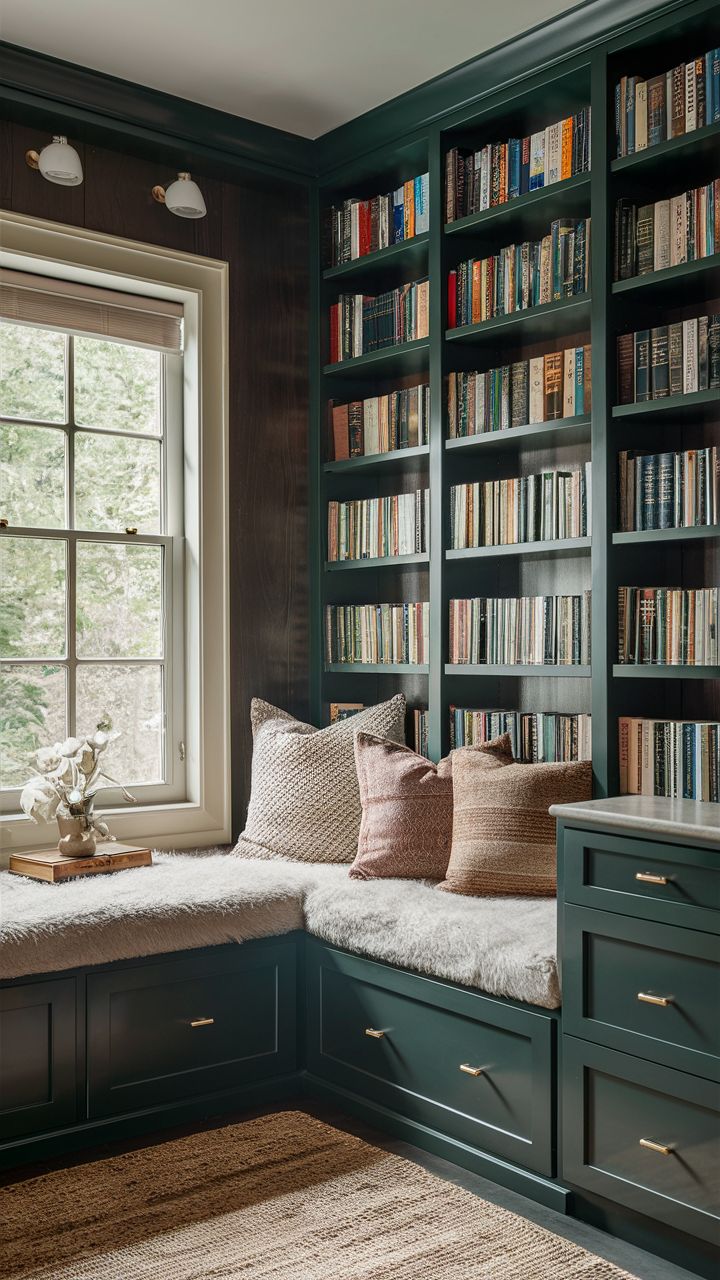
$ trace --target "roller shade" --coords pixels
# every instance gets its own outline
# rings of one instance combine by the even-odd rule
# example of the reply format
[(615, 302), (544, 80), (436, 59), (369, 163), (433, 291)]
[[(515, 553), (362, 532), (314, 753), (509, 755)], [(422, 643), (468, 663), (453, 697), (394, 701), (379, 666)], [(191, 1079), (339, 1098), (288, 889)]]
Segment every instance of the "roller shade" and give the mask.
[(0, 319), (88, 335), (176, 353), (183, 350), (183, 308), (181, 304), (171, 301), (85, 285), (0, 267)]

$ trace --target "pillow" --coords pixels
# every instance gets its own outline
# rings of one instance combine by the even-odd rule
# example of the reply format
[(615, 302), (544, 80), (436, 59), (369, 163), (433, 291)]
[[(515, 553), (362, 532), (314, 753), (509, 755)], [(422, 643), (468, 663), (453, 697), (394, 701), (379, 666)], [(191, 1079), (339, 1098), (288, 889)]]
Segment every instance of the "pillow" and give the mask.
[(451, 764), (449, 757), (436, 765), (407, 747), (359, 729), (355, 735), (355, 756), (362, 808), (362, 818), (356, 859), (349, 871), (349, 877), (366, 880), (377, 878), (425, 878), (442, 880), (446, 873), (451, 846), (453, 805)]
[(547, 896), (556, 894), (556, 823), (547, 810), (551, 804), (591, 799), (592, 775), (590, 762), (523, 764), (513, 761), (509, 734), (478, 748), (461, 748), (452, 753), (454, 815), (451, 853), (445, 881), (438, 887), (442, 890), (470, 895)]
[(405, 696), (397, 695), (389, 701), (368, 708), (320, 731), (259, 699), (252, 699), (251, 718), (254, 742), (250, 798), (246, 826), (234, 850), (243, 857), (280, 858), (310, 862), (351, 863), (356, 853), (362, 811), (354, 758), (353, 738), (356, 728), (364, 728), (402, 742), (404, 738)]

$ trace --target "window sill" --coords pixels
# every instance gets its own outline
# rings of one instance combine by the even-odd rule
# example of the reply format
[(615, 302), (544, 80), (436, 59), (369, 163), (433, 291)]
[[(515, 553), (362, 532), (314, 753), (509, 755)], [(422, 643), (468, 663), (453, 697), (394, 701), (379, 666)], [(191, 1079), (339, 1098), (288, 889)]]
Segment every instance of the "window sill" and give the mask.
[[(157, 849), (189, 848), (227, 844), (231, 838), (231, 831), (222, 814), (216, 814), (198, 804), (188, 802), (153, 807), (149, 806), (137, 806), (114, 809), (100, 807), (100, 813), (105, 817), (114, 836), (123, 843), (144, 844)], [(12, 814), (0, 819), (0, 867), (6, 868), (8, 857), (13, 853), (36, 851), (56, 847), (58, 836), (56, 823), (35, 824), (22, 814)]]

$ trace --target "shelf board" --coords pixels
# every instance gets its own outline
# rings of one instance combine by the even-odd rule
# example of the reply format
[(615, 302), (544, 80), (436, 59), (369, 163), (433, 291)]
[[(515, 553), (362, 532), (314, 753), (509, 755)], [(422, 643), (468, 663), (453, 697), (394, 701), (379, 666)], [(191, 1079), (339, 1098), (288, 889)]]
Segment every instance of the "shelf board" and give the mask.
[(516, 677), (538, 677), (542, 676), (578, 678), (591, 678), (591, 667), (587, 665), (574, 664), (556, 665), (545, 664), (523, 665), (459, 664), (447, 663), (444, 668), (446, 676), (465, 676)]
[(393, 266), (406, 263), (412, 267), (427, 257), (429, 233), (425, 232), (408, 239), (332, 268), (324, 269), (323, 280), (340, 280), (357, 276), (389, 264)]
[(446, 341), (469, 343), (476, 345), (491, 344), (511, 334), (517, 334), (518, 339), (525, 342), (559, 335), (589, 325), (590, 313), (590, 297), (588, 293), (554, 302), (539, 305), (478, 323), (445, 330)]
[(376, 472), (383, 469), (392, 470), (398, 470), (406, 465), (411, 468), (418, 459), (429, 457), (429, 445), (422, 445), (383, 453), (357, 456), (349, 458), (327, 462), (323, 464), (323, 472), (329, 474), (344, 474), (371, 469)]
[[(576, 206), (582, 204), (582, 199), (589, 199), (591, 173), (587, 172), (530, 192), (503, 203), (445, 224), (444, 231), (446, 236), (471, 234), (476, 231), (489, 227), (494, 231), (496, 227), (517, 223), (521, 227), (528, 214), (533, 215), (539, 207), (545, 213), (546, 207), (557, 202), (561, 206), (564, 216), (570, 216)], [(567, 199), (573, 192), (580, 196), (580, 200)]]
[(665, 141), (630, 155), (612, 160), (610, 166), (611, 174), (623, 174), (629, 171), (637, 170), (640, 175), (653, 169), (662, 169), (667, 161), (674, 157), (688, 153), (705, 151), (712, 153), (720, 141), (720, 122), (716, 122), (702, 128)]
[(689, 415), (713, 406), (720, 406), (720, 388), (679, 395), (671, 396), (643, 402), (612, 406), (612, 418), (628, 418), (639, 419), (665, 413)]
[(611, 542), (615, 545), (631, 545), (648, 543), (679, 542), (695, 540), (710, 540), (720, 538), (720, 525), (701, 525), (701, 526), (622, 532), (613, 533)]
[(395, 373), (416, 372), (427, 363), (427, 354), (429, 350), (429, 338), (423, 338), (386, 347), (374, 352), (324, 366), (323, 371), (324, 375), (338, 377), (371, 375), (377, 371), (383, 376), (391, 376)]
[(356, 674), (391, 674), (414, 675), (428, 675), (429, 668), (427, 664), (411, 664), (395, 663), (380, 664), (358, 663), (337, 663), (333, 664), (326, 664), (324, 669), (326, 673), (335, 674), (351, 673)]
[(644, 298), (674, 291), (693, 279), (709, 277), (715, 272), (720, 271), (720, 252), (707, 257), (679, 264), (657, 271), (614, 282), (611, 287), (612, 295), (637, 294), (638, 298)]
[(486, 432), (471, 436), (446, 439), (445, 448), (452, 453), (482, 450), (487, 452), (512, 450), (518, 448), (542, 448), (571, 443), (587, 443), (590, 439), (590, 414), (521, 426), (501, 431)]
[(325, 561), (325, 572), (332, 572), (345, 570), (378, 569), (389, 567), (401, 568), (410, 565), (420, 565), (429, 563), (429, 555), (425, 553), (403, 555), (335, 561)]
[(682, 679), (707, 679), (720, 680), (720, 666), (653, 664), (614, 664), (612, 670), (613, 676), (619, 678)]
[(447, 550), (445, 554), (447, 561), (472, 560), (483, 558), (493, 558), (505, 556), (541, 556), (550, 558), (589, 553), (591, 546), (591, 540), (588, 536), (579, 538), (550, 540), (484, 547), (453, 550)]

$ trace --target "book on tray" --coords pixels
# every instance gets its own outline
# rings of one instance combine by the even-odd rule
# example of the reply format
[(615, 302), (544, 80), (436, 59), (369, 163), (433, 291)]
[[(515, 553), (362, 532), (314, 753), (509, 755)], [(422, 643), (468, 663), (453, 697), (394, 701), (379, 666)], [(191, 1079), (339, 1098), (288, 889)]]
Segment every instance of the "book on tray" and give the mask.
[(619, 486), (619, 523), (621, 532), (711, 526), (720, 523), (720, 455), (717, 446), (712, 446), (678, 452), (647, 454), (632, 451), (621, 451), (618, 460)]
[(699, 54), (695, 58), (647, 78), (634, 75), (624, 76), (616, 83), (614, 97), (616, 152), (618, 159), (694, 131), (720, 120), (720, 48), (715, 48)]
[(591, 467), (588, 461), (579, 470), (551, 471), (507, 479), (452, 486), (450, 496), (451, 548), (459, 549), (507, 545), (586, 537), (591, 526)]
[(615, 281), (639, 277), (687, 262), (702, 260), (720, 251), (720, 177), (708, 184), (656, 202), (640, 204), (624, 198), (617, 202), (615, 214), (613, 277)]
[(618, 651), (620, 664), (689, 665), (716, 666), (718, 662), (718, 636), (720, 632), (719, 589), (715, 588), (686, 589), (663, 587), (618, 587)]
[(561, 665), (590, 664), (590, 590), (580, 594), (513, 598), (490, 598), (454, 599), (450, 601), (449, 651), (451, 664), (530, 665)]
[(720, 388), (720, 312), (660, 325), (620, 335), (617, 340), (617, 376), (619, 404), (641, 403), (661, 398)]
[(430, 385), (422, 384), (413, 387), (397, 390), (390, 393), (345, 403), (331, 403), (333, 458), (337, 461), (354, 457), (375, 455), (427, 444), (429, 435)]
[(591, 410), (591, 349), (589, 344), (557, 351), (483, 371), (450, 372), (447, 381), (448, 434), (450, 438), (466, 437), (589, 414)]
[(323, 260), (328, 267), (336, 267), (427, 232), (429, 228), (429, 174), (425, 173), (408, 180), (390, 192), (367, 198), (350, 198), (326, 210), (324, 222), (324, 247)]
[(330, 664), (424, 664), (428, 662), (429, 648), (429, 602), (411, 602), (399, 604), (327, 605), (325, 613), (325, 631), (326, 661)]
[(375, 296), (357, 294), (341, 294), (330, 308), (330, 331), (329, 354), (330, 362), (334, 363), (360, 356), (409, 341), (427, 338), (429, 330), (428, 298), (429, 282), (425, 280), (403, 285)]
[(622, 716), (619, 720), (619, 761), (621, 793), (687, 799), (710, 802), (720, 802), (720, 723), (711, 721), (666, 720)]
[(451, 749), (467, 746), (476, 746), (509, 732), (511, 737), (513, 756), (524, 763), (565, 762), (591, 759), (591, 715), (583, 713), (536, 713), (495, 710), (480, 710), (450, 706), (450, 735)]
[(386, 497), (344, 501), (329, 501), (328, 506), (328, 562), (417, 554), (427, 552), (429, 520), (429, 488)]

